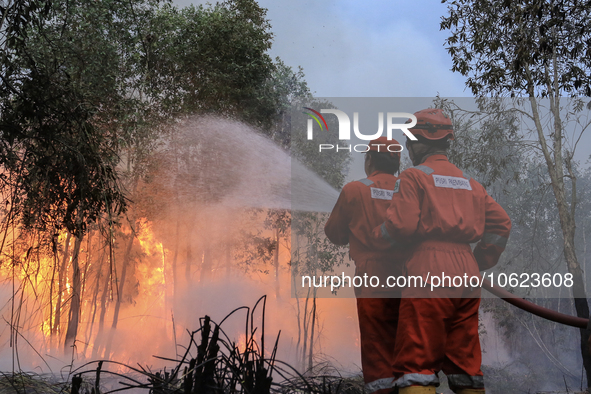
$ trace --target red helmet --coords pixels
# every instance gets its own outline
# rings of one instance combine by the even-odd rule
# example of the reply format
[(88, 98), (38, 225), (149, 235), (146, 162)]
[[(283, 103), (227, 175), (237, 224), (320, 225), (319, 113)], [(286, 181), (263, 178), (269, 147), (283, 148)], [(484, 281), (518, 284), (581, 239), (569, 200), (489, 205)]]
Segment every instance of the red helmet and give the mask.
[(390, 153), (390, 156), (396, 157), (400, 160), (402, 148), (402, 145), (398, 144), (400, 143), (394, 139), (388, 139), (384, 136), (383, 136), (373, 140), (369, 142), (369, 151), (383, 152)]
[(454, 139), (454, 135), (452, 123), (450, 117), (444, 113), (442, 109), (424, 109), (414, 113), (417, 120), (417, 124), (409, 130), (413, 135), (422, 137), (429, 140), (440, 140), (445, 138)]

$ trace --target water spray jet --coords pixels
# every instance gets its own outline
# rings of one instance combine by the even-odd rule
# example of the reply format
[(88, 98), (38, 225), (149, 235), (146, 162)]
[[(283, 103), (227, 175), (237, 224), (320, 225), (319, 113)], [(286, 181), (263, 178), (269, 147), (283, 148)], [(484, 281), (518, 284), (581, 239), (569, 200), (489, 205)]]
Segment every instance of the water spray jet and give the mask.
[[(272, 141), (249, 126), (239, 122), (215, 117), (200, 117), (190, 119), (180, 126), (178, 140), (182, 143), (177, 148), (181, 160), (186, 159), (187, 164), (184, 172), (178, 174), (186, 191), (202, 200), (213, 202), (225, 207), (245, 207), (320, 212), (330, 212), (340, 193), (319, 176)], [(239, 141), (239, 148), (234, 146), (235, 141)]]

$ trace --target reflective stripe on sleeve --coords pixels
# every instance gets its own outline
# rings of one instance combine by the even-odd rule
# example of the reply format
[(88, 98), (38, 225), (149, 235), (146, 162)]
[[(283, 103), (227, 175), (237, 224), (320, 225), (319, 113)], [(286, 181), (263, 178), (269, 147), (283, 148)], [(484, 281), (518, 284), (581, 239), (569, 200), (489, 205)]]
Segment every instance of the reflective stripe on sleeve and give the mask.
[(388, 232), (385, 223), (383, 223), (381, 227), (381, 234), (383, 238), (387, 241), (394, 247), (403, 247), (404, 245), (398, 242), (391, 237)]
[(363, 179), (358, 180), (358, 182), (360, 182), (367, 186), (371, 186), (374, 182), (366, 178)]
[(506, 246), (508, 239), (508, 238), (492, 233), (484, 233), (483, 237), (482, 238), (482, 242), (493, 245), (498, 246), (504, 249)]
[(365, 392), (369, 394), (370, 394), (379, 390), (393, 388), (394, 386), (394, 379), (395, 378), (391, 377), (389, 378), (385, 378), (376, 380), (369, 383), (365, 384)]
[(427, 166), (422, 165), (418, 165), (418, 166), (411, 167), (420, 170), (426, 174), (429, 175), (433, 173), (434, 171), (433, 169)]
[(484, 388), (484, 380), (483, 376), (472, 376), (465, 374), (449, 374), (447, 376), (449, 384), (452, 389), (457, 387), (460, 388), (472, 388), (479, 389)]
[(439, 381), (438, 377), (434, 374), (429, 374), (409, 373), (411, 374), (406, 374), (401, 377), (394, 382), (399, 388), (407, 387), (413, 385), (418, 385), (425, 386), (432, 385), (439, 386)]

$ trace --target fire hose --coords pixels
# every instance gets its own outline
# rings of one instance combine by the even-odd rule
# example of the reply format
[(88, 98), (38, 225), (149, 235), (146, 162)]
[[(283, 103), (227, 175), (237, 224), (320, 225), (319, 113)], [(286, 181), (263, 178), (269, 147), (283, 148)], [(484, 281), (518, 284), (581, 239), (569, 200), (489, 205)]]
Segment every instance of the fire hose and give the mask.
[(560, 313), (556, 311), (542, 307), (517, 296), (501, 288), (493, 286), (488, 280), (484, 279), (483, 283), (483, 287), (492, 294), (517, 307), (528, 312), (548, 320), (574, 327), (585, 329), (590, 329), (590, 320)]

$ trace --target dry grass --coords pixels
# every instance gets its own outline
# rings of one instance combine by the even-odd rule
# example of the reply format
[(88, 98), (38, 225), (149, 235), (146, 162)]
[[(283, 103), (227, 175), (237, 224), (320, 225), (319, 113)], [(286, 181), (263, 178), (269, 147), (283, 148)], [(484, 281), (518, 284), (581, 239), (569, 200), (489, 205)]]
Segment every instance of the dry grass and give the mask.
[[(275, 359), (280, 332), (273, 343), (270, 353), (265, 350), (264, 310), (266, 298), (262, 297), (252, 309), (247, 307), (237, 308), (219, 323), (214, 322), (207, 316), (201, 319), (201, 328), (190, 333), (190, 341), (185, 347), (185, 352), (180, 359), (162, 359), (171, 363), (170, 368), (155, 372), (141, 366), (133, 367), (110, 360), (100, 360), (87, 363), (72, 371), (67, 382), (56, 383), (37, 375), (23, 373), (0, 375), (0, 394), (105, 394), (131, 390), (135, 393), (148, 392), (152, 394), (357, 394), (364, 394), (362, 377), (343, 377), (339, 370), (328, 363), (321, 363), (303, 374), (288, 364)], [(246, 312), (245, 331), (246, 345), (241, 349), (226, 335), (221, 327), (224, 321), (233, 314), (241, 310)], [(262, 311), (262, 327), (256, 327), (254, 313), (260, 303)], [(100, 384), (108, 378), (117, 380), (119, 387), (108, 389)], [(109, 365), (119, 370), (124, 366), (130, 373), (120, 373), (109, 371)]]
[(61, 394), (70, 392), (68, 383), (59, 383), (52, 379), (40, 375), (25, 373), (6, 374), (0, 372), (0, 394)]

